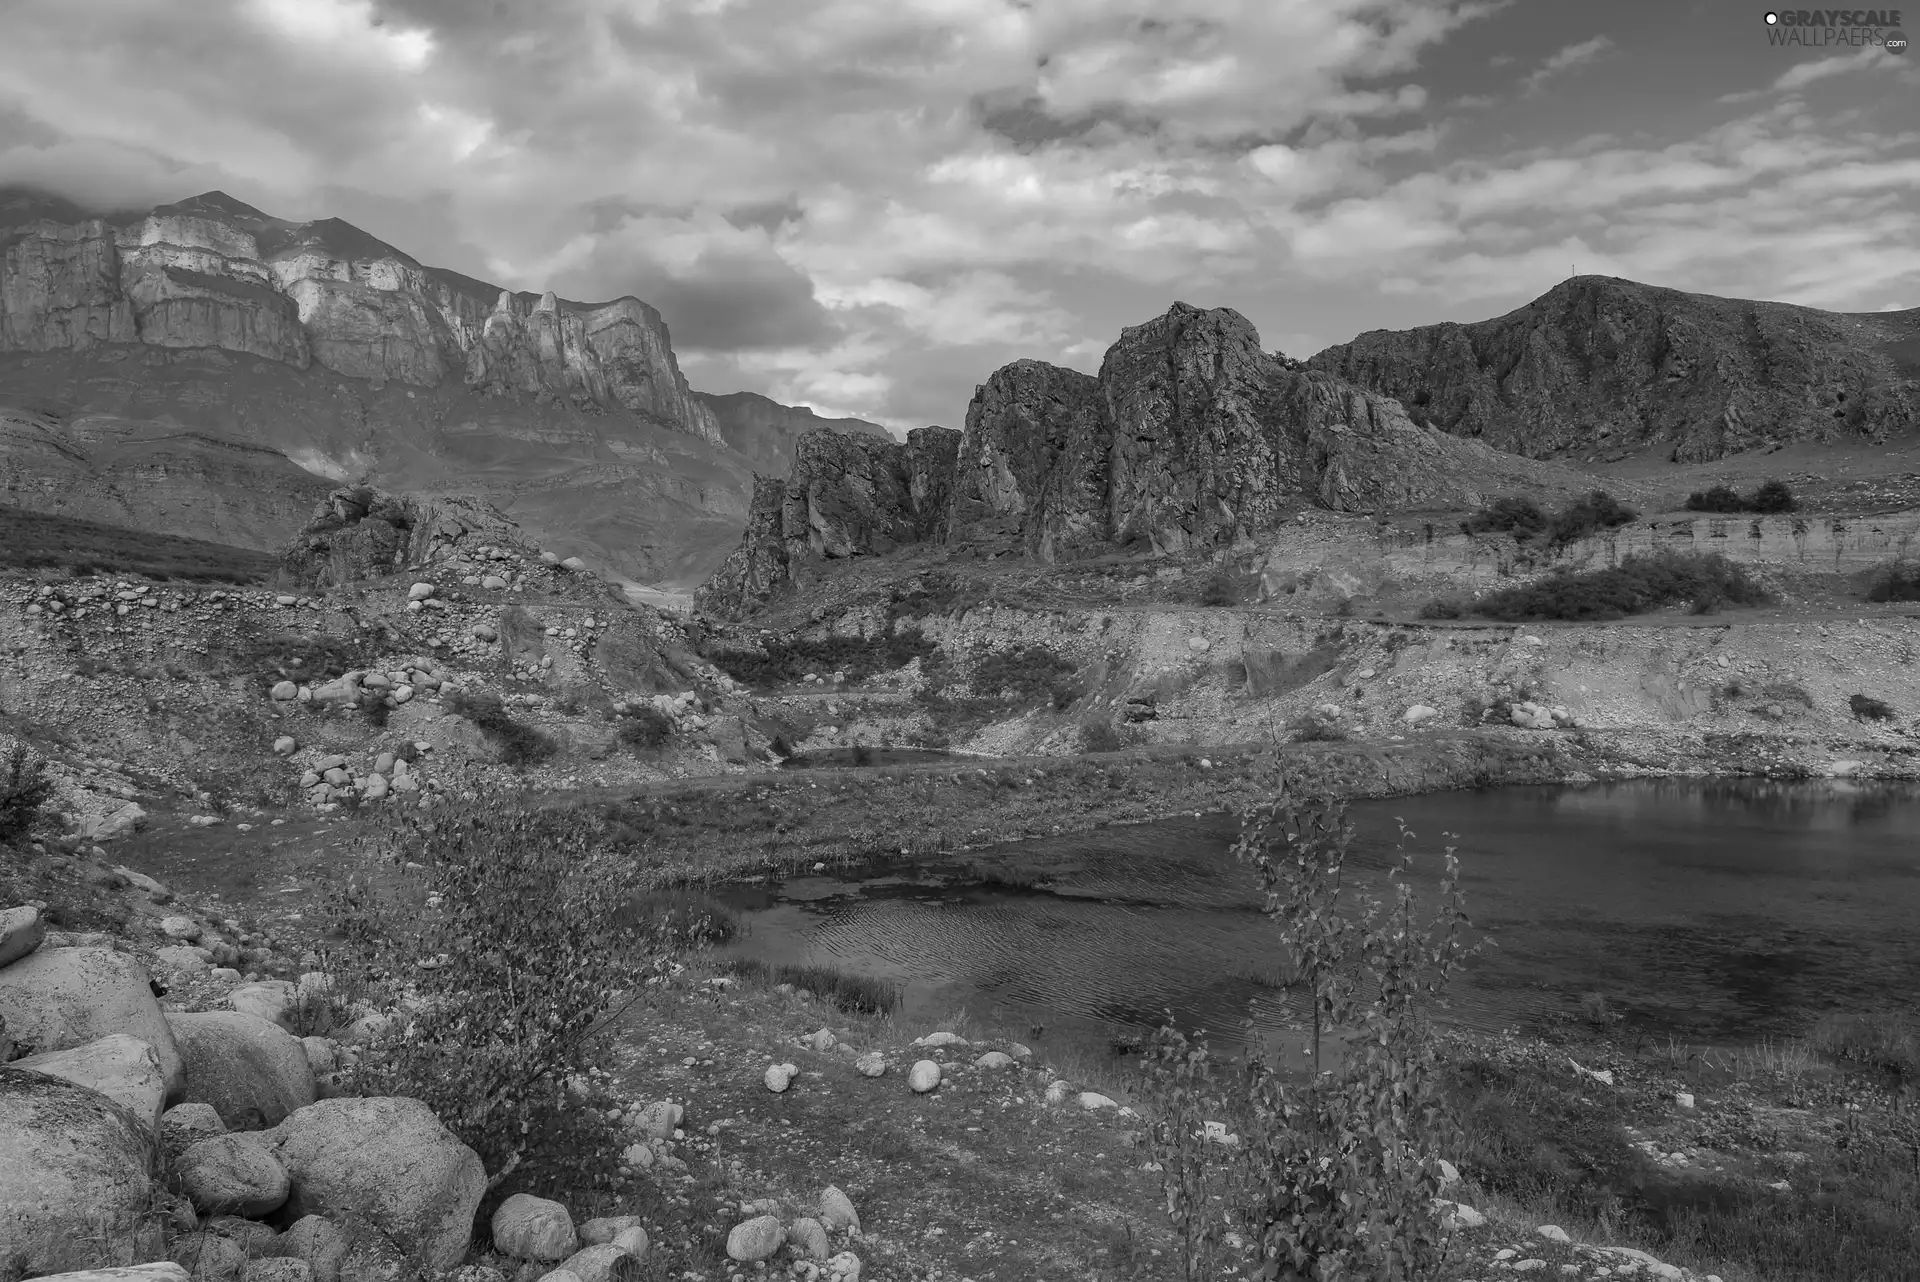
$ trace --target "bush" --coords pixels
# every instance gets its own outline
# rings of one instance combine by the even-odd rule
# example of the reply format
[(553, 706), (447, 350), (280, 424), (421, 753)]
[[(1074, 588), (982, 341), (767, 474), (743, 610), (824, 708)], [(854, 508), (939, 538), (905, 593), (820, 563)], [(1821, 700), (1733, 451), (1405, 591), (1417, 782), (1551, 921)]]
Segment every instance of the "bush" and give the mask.
[(1544, 532), (1550, 527), (1550, 519), (1533, 500), (1521, 497), (1504, 497), (1468, 517), (1461, 525), (1464, 533), (1509, 533), (1522, 541)]
[(1884, 701), (1861, 694), (1854, 694), (1849, 701), (1850, 710), (1857, 719), (1885, 721), (1893, 719), (1895, 714), (1892, 708)]
[(1616, 568), (1578, 573), (1562, 571), (1528, 586), (1506, 589), (1483, 598), (1472, 608), (1475, 615), (1507, 622), (1538, 620), (1610, 620), (1690, 599), (1698, 612), (1731, 605), (1760, 605), (1772, 599), (1745, 569), (1719, 554), (1661, 553), (1626, 556)]
[(1462, 618), (1467, 608), (1459, 600), (1448, 598), (1433, 598), (1424, 603), (1418, 611), (1418, 617), (1431, 620), (1452, 620)]
[(820, 640), (763, 638), (758, 651), (713, 648), (705, 657), (735, 679), (748, 685), (764, 685), (795, 681), (810, 671), (821, 674), (842, 669), (854, 681), (879, 673), (905, 667), (917, 658), (927, 658), (938, 652), (938, 645), (917, 628), (903, 626), (883, 636), (869, 638), (832, 636)]
[(16, 743), (8, 754), (4, 773), (0, 773), (0, 843), (10, 843), (28, 835), (54, 791), (54, 783), (45, 775), (45, 762), (29, 759), (26, 745)]
[(1886, 603), (1920, 601), (1920, 564), (1902, 560), (1883, 567), (1876, 575), (1865, 595), (1865, 600), (1874, 603)]
[[(535, 809), (513, 800), (489, 798), (425, 818), (415, 814), (389, 820), (374, 846), (380, 886), (365, 868), (328, 900), (333, 930), (325, 967), (350, 988), (376, 995), (385, 1006), (413, 997), (408, 1024), (368, 1048), (351, 1083), (359, 1092), (419, 1098), (484, 1161), (494, 1186), (519, 1166), (575, 1180), (596, 1157), (609, 1166), (620, 1147), (610, 1127), (567, 1088), (585, 1081), (600, 1033), (648, 992), (645, 980), (668, 971), (672, 951), (656, 933), (636, 932), (618, 910), (629, 899), (630, 865), (599, 838), (599, 824), (586, 814)], [(581, 1147), (581, 1132), (602, 1128), (597, 1146)]]
[(1113, 724), (1104, 720), (1089, 720), (1080, 726), (1081, 751), (1089, 753), (1118, 751), (1128, 746), (1127, 741)]
[(1550, 517), (1533, 500), (1522, 497), (1504, 497), (1466, 518), (1460, 526), (1465, 533), (1507, 533), (1522, 543), (1543, 535), (1550, 546), (1559, 547), (1600, 529), (1618, 527), (1636, 519), (1639, 514), (1604, 491), (1594, 490)]
[(457, 691), (446, 697), (444, 703), (450, 711), (470, 721), (489, 739), (500, 753), (503, 763), (515, 767), (523, 767), (550, 759), (558, 752), (558, 745), (544, 733), (511, 717), (497, 693), (482, 691)]
[(1568, 506), (1555, 516), (1549, 532), (1550, 546), (1560, 547), (1602, 529), (1616, 528), (1636, 520), (1639, 514), (1601, 490), (1595, 490)]
[(1291, 727), (1290, 741), (1297, 743), (1346, 741), (1349, 737), (1347, 730), (1336, 719), (1310, 714), (1298, 718)]
[(995, 696), (1025, 703), (1045, 697), (1057, 709), (1073, 702), (1070, 693), (1062, 704), (1059, 695), (1072, 688), (1062, 683), (1075, 671), (1073, 663), (1044, 646), (1032, 645), (1004, 651), (989, 652), (976, 661), (970, 684), (976, 696), (991, 698)]
[(1782, 481), (1771, 479), (1762, 483), (1751, 497), (1743, 497), (1730, 487), (1723, 484), (1690, 494), (1685, 505), (1687, 510), (1714, 513), (1740, 513), (1781, 514), (1796, 511), (1798, 504), (1789, 487)]
[[(1255, 869), (1287, 952), (1290, 986), (1302, 986), (1311, 1012), (1310, 1059), (1303, 1082), (1253, 1053), (1236, 1089), (1216, 1079), (1207, 1050), (1165, 1024), (1142, 1063), (1152, 1104), (1148, 1137), (1178, 1234), (1180, 1262), (1187, 1279), (1224, 1277), (1230, 1260), (1251, 1276), (1312, 1282), (1353, 1277), (1404, 1282), (1438, 1277), (1446, 1249), (1438, 1158), (1457, 1133), (1444, 1104), (1435, 1037), (1418, 1003), (1442, 998), (1454, 967), (1474, 950), (1459, 947), (1459, 932), (1467, 923), (1458, 888), (1458, 861), (1448, 846), (1439, 891), (1445, 904), (1431, 928), (1415, 924), (1404, 826), (1391, 908), (1370, 899), (1357, 912), (1343, 911), (1341, 882), (1353, 833), (1342, 801), (1292, 795), (1283, 781), (1274, 802), (1245, 811), (1235, 857)], [(1322, 1038), (1345, 1026), (1356, 1034), (1337, 1069), (1322, 1071)], [(1234, 1142), (1217, 1144), (1205, 1137), (1210, 1126), (1227, 1126)], [(1355, 997), (1362, 979), (1377, 994), (1364, 1006)], [(1228, 1238), (1237, 1229), (1245, 1247)]]
[(669, 742), (675, 729), (674, 720), (650, 705), (636, 705), (622, 715), (616, 735), (620, 743), (631, 750), (641, 752), (657, 750)]

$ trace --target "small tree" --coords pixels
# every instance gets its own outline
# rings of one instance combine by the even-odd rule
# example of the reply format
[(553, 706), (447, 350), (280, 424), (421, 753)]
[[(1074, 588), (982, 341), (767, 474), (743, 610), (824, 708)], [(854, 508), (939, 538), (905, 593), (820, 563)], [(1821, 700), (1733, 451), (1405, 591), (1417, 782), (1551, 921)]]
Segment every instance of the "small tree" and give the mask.
[(4, 771), (0, 771), (0, 842), (10, 842), (29, 834), (45, 804), (54, 794), (54, 783), (45, 775), (45, 762), (29, 759), (26, 745), (16, 743), (8, 754)]

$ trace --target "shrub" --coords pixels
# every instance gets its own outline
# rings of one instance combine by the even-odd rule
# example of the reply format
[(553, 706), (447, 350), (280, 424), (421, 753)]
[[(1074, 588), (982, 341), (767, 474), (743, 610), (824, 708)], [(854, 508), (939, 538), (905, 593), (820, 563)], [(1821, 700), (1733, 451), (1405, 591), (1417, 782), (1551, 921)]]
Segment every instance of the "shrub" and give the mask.
[(904, 667), (917, 658), (927, 658), (938, 652), (938, 645), (917, 628), (905, 627), (872, 638), (831, 636), (820, 640), (763, 638), (758, 651), (711, 649), (705, 657), (737, 680), (750, 685), (766, 685), (799, 680), (805, 673), (844, 670), (851, 681)]
[(1861, 694), (1853, 694), (1848, 702), (1851, 710), (1856, 719), (1886, 721), (1894, 718), (1895, 714), (1892, 708), (1884, 701)]
[(1466, 608), (1458, 599), (1446, 598), (1433, 598), (1424, 603), (1418, 611), (1418, 618), (1434, 620), (1450, 620), (1462, 618)]
[(1743, 568), (1720, 555), (1664, 552), (1626, 556), (1616, 568), (1577, 573), (1561, 571), (1531, 585), (1494, 592), (1474, 605), (1474, 614), (1502, 621), (1615, 619), (1681, 601), (1709, 602), (1709, 610), (1725, 604), (1758, 605), (1771, 599)]
[(54, 784), (46, 775), (44, 761), (29, 759), (26, 745), (16, 743), (8, 754), (4, 773), (0, 773), (0, 843), (15, 841), (29, 834), (47, 801), (54, 795)]
[(1599, 530), (1612, 528), (1631, 523), (1639, 514), (1601, 490), (1595, 490), (1573, 502), (1555, 516), (1551, 525), (1548, 542), (1551, 546), (1560, 547)]
[(358, 707), (370, 724), (376, 728), (384, 728), (389, 721), (391, 710), (385, 696), (369, 692), (361, 694)]
[(1522, 541), (1546, 531), (1550, 526), (1550, 519), (1533, 500), (1522, 497), (1504, 497), (1466, 518), (1461, 527), (1464, 533), (1509, 533)]
[[(1009, 650), (989, 652), (976, 661), (970, 683), (975, 694), (982, 697), (1000, 697), (1022, 702), (1029, 702), (1044, 697), (1057, 708), (1062, 706), (1057, 693), (1070, 688), (1061, 683), (1075, 671), (1073, 663), (1042, 645), (1030, 645)], [(1073, 702), (1070, 694), (1065, 703)]]
[(1299, 718), (1292, 724), (1290, 739), (1294, 743), (1347, 741), (1349, 733), (1336, 719), (1310, 714)]
[[(1455, 965), (1471, 952), (1458, 945), (1465, 924), (1453, 847), (1447, 847), (1440, 892), (1445, 905), (1431, 928), (1415, 925), (1404, 826), (1391, 908), (1369, 899), (1356, 914), (1342, 911), (1342, 877), (1353, 833), (1340, 800), (1294, 796), (1283, 780), (1274, 801), (1245, 812), (1235, 857), (1257, 870), (1265, 895), (1264, 910), (1279, 928), (1293, 984), (1304, 988), (1311, 1014), (1309, 1074), (1303, 1084), (1289, 1080), (1260, 1054), (1250, 1056), (1241, 1088), (1228, 1092), (1214, 1079), (1205, 1043), (1196, 1047), (1169, 1024), (1159, 1030), (1143, 1066), (1154, 1105), (1148, 1136), (1181, 1239), (1182, 1266), (1188, 1279), (1222, 1277), (1230, 1226), (1250, 1240), (1249, 1276), (1314, 1282), (1360, 1277), (1398, 1282), (1437, 1277), (1445, 1253), (1438, 1156), (1455, 1131), (1443, 1104), (1434, 1035), (1418, 1007), (1422, 997), (1441, 998)], [(1357, 1035), (1337, 1071), (1321, 1071), (1322, 1036), (1350, 1024)], [(1206, 1122), (1222, 1117), (1237, 1125), (1238, 1137), (1218, 1158), (1209, 1152)], [(1356, 999), (1358, 969), (1377, 994), (1363, 1007)]]
[(1127, 741), (1113, 724), (1104, 720), (1089, 720), (1080, 726), (1081, 751), (1089, 753), (1118, 751), (1128, 746)]
[[(672, 952), (657, 933), (636, 932), (618, 910), (629, 898), (630, 865), (598, 838), (599, 824), (587, 814), (536, 809), (510, 799), (487, 798), (425, 818), (414, 814), (391, 819), (375, 838), (379, 891), (367, 868), (336, 889), (329, 902), (333, 931), (326, 967), (348, 985), (392, 1003), (412, 997), (407, 1025), (368, 1047), (351, 1084), (362, 1093), (409, 1096), (424, 1101), (456, 1136), (480, 1154), (494, 1187), (520, 1166), (573, 1179), (597, 1153), (608, 1164), (619, 1146), (608, 1125), (568, 1086), (584, 1084), (598, 1037), (619, 1015), (645, 997), (647, 978), (667, 973)], [(581, 1148), (581, 1132), (604, 1127), (597, 1147)]]
[(1920, 563), (1901, 560), (1885, 566), (1876, 574), (1865, 595), (1867, 602), (1883, 603), (1920, 601)]
[(512, 718), (498, 695), (490, 691), (456, 691), (443, 701), (449, 710), (473, 723), (500, 752), (503, 763), (515, 767), (522, 767), (548, 760), (558, 752), (558, 745), (548, 736), (533, 727)]
[(673, 720), (653, 706), (643, 704), (632, 706), (621, 718), (616, 735), (622, 745), (637, 752), (657, 750), (669, 742), (675, 729)]
[(1716, 513), (1733, 513), (1750, 512), (1764, 514), (1792, 513), (1799, 506), (1789, 486), (1776, 479), (1769, 479), (1761, 484), (1751, 497), (1744, 497), (1730, 487), (1723, 484), (1690, 494), (1685, 504), (1686, 510)]

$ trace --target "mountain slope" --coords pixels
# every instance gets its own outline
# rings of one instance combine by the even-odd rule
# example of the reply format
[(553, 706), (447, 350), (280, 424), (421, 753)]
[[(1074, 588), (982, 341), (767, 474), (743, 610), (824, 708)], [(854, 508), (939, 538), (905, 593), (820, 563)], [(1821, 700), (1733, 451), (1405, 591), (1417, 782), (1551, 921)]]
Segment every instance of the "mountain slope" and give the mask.
[(739, 616), (786, 583), (796, 583), (809, 560), (881, 553), (915, 541), (990, 546), (1052, 561), (1126, 548), (1174, 553), (1219, 546), (1249, 547), (1307, 505), (1345, 512), (1471, 507), (1504, 490), (1551, 499), (1593, 487), (1593, 478), (1564, 466), (1528, 460), (1419, 426), (1391, 399), (1262, 351), (1255, 328), (1238, 312), (1175, 303), (1165, 315), (1125, 331), (1106, 353), (1098, 378), (1027, 359), (1003, 367), (976, 389), (963, 432), (921, 428), (904, 443), (810, 433), (798, 442), (795, 467), (784, 482), (759, 484), (741, 544), (697, 595), (701, 610)]
[(0, 190), (0, 406), (14, 423), (0, 440), (1, 501), (32, 509), (144, 525), (266, 549), (280, 544), (331, 485), (350, 480), (405, 490), (479, 492), (516, 516), (536, 538), (634, 580), (691, 584), (706, 576), (738, 536), (757, 469), (784, 471), (796, 434), (817, 424), (879, 433), (859, 420), (824, 420), (759, 397), (701, 397), (685, 383), (660, 313), (633, 297), (593, 305), (509, 290), (428, 265), (339, 219), (289, 223), (216, 191), (148, 211), (95, 215), (57, 197), (18, 188)]
[(1610, 456), (1655, 449), (1674, 462), (1703, 462), (1786, 440), (1882, 440), (1920, 425), (1920, 310), (1845, 315), (1785, 304), (1693, 294), (1610, 277), (1585, 276), (1565, 281), (1538, 299), (1504, 316), (1471, 324), (1445, 323), (1401, 331), (1373, 331), (1314, 355), (1307, 364), (1402, 402), (1416, 421), (1533, 458)]

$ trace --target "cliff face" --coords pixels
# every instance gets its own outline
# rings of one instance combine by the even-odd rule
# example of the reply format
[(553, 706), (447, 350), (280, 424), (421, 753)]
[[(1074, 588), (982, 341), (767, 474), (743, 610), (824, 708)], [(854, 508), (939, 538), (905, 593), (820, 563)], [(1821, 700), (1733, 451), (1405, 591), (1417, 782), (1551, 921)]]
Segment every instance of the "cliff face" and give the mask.
[[(719, 614), (741, 614), (813, 559), (882, 553), (907, 541), (1000, 541), (1047, 560), (1127, 546), (1168, 551), (1227, 544), (1247, 546), (1305, 503), (1339, 511), (1476, 506), (1504, 488), (1552, 498), (1592, 488), (1592, 479), (1565, 467), (1526, 460), (1413, 424), (1397, 402), (1260, 350), (1257, 332), (1238, 312), (1176, 304), (1163, 317), (1123, 331), (1094, 377), (1028, 360), (1007, 365), (976, 390), (963, 434), (929, 428), (898, 445), (855, 451), (802, 438), (793, 470), (784, 486), (757, 489), (745, 541), (696, 600), (700, 608)], [(901, 490), (906, 472), (925, 478)]]
[(348, 377), (431, 389), (451, 379), (484, 393), (560, 401), (579, 409), (624, 413), (719, 444), (719, 429), (711, 409), (694, 397), (678, 369), (660, 313), (635, 298), (587, 304), (509, 291), (431, 267), (337, 219), (290, 224), (216, 192), (139, 214), (63, 221), (60, 206), (14, 199), (0, 206), (0, 351), (83, 349), (97, 343), (138, 343), (169, 348), (211, 348), (306, 368), (310, 362)]
[(1315, 355), (1309, 365), (1402, 402), (1417, 421), (1512, 452), (1540, 458), (1657, 449), (1676, 462), (1703, 462), (1775, 441), (1879, 440), (1920, 423), (1920, 310), (1850, 315), (1773, 303), (1690, 294), (1608, 277), (1577, 277), (1506, 316), (1470, 324), (1445, 323), (1403, 331), (1374, 331)]

